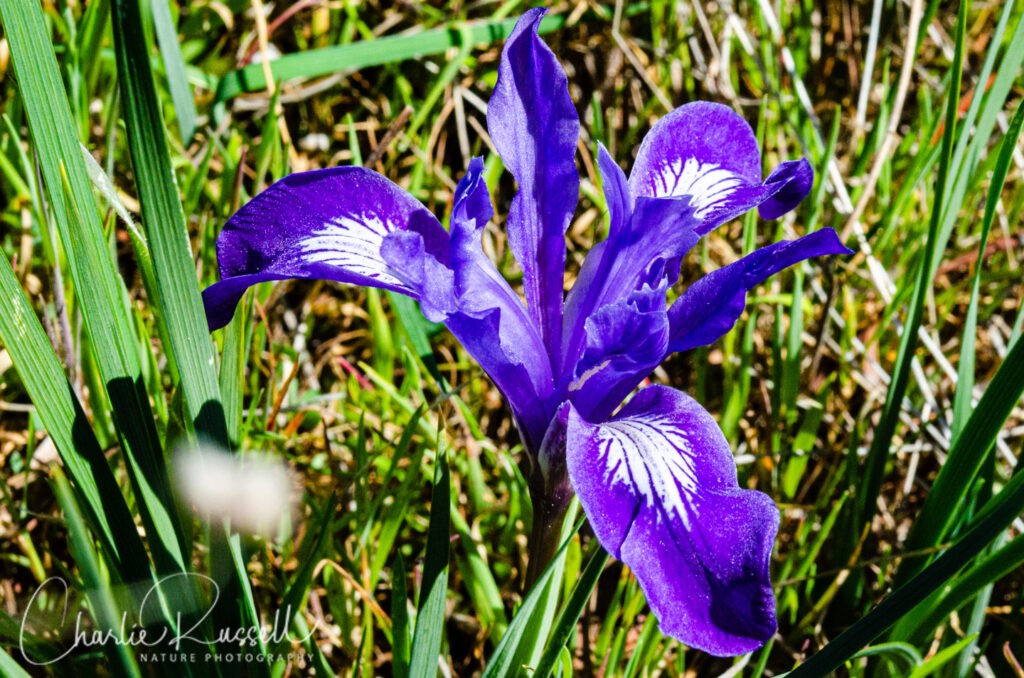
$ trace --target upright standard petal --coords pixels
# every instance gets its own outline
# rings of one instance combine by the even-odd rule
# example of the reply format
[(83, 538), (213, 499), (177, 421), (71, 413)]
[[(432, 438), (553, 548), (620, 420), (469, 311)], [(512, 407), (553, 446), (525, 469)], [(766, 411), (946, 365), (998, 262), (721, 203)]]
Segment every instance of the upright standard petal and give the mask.
[(793, 241), (782, 241), (755, 251), (735, 262), (710, 273), (695, 282), (677, 299), (669, 310), (670, 332), (669, 352), (676, 352), (710, 344), (730, 330), (743, 311), (747, 291), (789, 266), (812, 257), (834, 254), (853, 254), (852, 250), (845, 247), (831, 228), (825, 228)]
[(443, 322), (491, 378), (505, 397), (526, 443), (533, 454), (539, 449), (553, 411), (549, 402), (553, 387), (552, 371), (542, 339), (521, 301), (482, 251), (481, 234), (493, 211), (482, 173), (484, 166), (481, 158), (474, 158), (456, 189), (451, 218), (451, 231), (447, 259), (450, 267), (443, 267), (435, 258), (426, 256), (422, 238), (418, 233), (398, 232), (388, 235), (381, 250), (382, 258), (399, 279), (421, 303), (424, 313), (434, 321)]
[[(457, 187), (451, 220), (450, 265), (454, 275), (455, 310), (445, 321), (449, 329), (492, 378), (504, 395), (532, 452), (538, 451), (552, 412), (548, 402), (553, 388), (552, 370), (541, 336), (518, 295), (512, 290), (482, 250), (481, 237), (483, 229), (494, 212), (482, 174), (485, 167), (481, 158), (471, 160), (468, 172)], [(425, 290), (421, 297), (430, 299), (432, 293)]]
[(609, 217), (609, 235), (606, 240), (593, 246), (585, 257), (582, 268), (565, 301), (563, 318), (562, 347), (558, 368), (559, 372), (568, 375), (579, 356), (584, 335), (584, 321), (594, 310), (602, 293), (601, 285), (612, 259), (611, 255), (605, 256), (605, 250), (614, 246), (607, 243), (621, 238), (623, 230), (627, 227), (635, 204), (629, 192), (625, 174), (612, 158), (603, 144), (598, 142), (598, 165), (602, 181), (602, 186)]
[(659, 120), (647, 135), (642, 143), (629, 180), (630, 189), (634, 196), (663, 197), (689, 196), (701, 224), (697, 232), (702, 235), (759, 205), (763, 218), (776, 218), (795, 207), (808, 193), (813, 183), (813, 170), (805, 159), (780, 164), (765, 181), (761, 182), (761, 159), (756, 137), (745, 120), (725, 105), (708, 102), (693, 102), (681, 106)]
[(567, 433), (567, 465), (570, 479), (596, 535), (603, 547), (631, 568), (664, 632), (692, 647), (720, 656), (744, 654), (762, 645), (775, 631), (775, 604), (769, 577), (769, 560), (780, 514), (768, 495), (738, 487), (735, 465), (725, 438), (710, 415), (691, 397), (667, 387), (653, 386), (640, 391), (616, 417), (603, 424), (591, 424), (575, 411), (570, 412)]
[(605, 307), (626, 302), (630, 296), (646, 287), (665, 290), (678, 276), (679, 260), (699, 239), (694, 228), (700, 223), (695, 220), (688, 200), (640, 197), (626, 220), (620, 223), (614, 222), (608, 238), (591, 249), (567, 298), (560, 372), (560, 384), (564, 385), (572, 376), (583, 349), (588, 318)]
[(510, 207), (507, 225), (510, 247), (523, 270), (527, 304), (539, 327), (549, 353), (554, 356), (560, 345), (564, 266), (566, 254), (564, 236), (578, 200), (579, 180), (574, 159), (579, 133), (578, 117), (569, 96), (566, 75), (554, 54), (538, 36), (537, 29), (546, 9), (538, 8), (528, 11), (519, 19), (502, 52), (497, 83), (488, 105), (488, 131), (505, 165), (517, 180), (519, 189)]
[(378, 173), (359, 167), (338, 167), (289, 175), (263, 191), (232, 216), (218, 236), (217, 250), (221, 281), (203, 291), (210, 330), (226, 325), (246, 288), (262, 281), (292, 278), (318, 278), (388, 289), (416, 296), (414, 292), (382, 258), (379, 250), (390, 233), (409, 232), (421, 238), (424, 252), (445, 266), (448, 258), (448, 235), (434, 216), (408, 193)]

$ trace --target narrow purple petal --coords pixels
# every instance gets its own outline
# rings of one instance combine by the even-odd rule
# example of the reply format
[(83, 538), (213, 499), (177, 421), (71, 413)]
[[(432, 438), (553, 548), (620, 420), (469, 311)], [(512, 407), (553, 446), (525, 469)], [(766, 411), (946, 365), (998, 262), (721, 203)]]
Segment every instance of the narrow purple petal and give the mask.
[(616, 240), (622, 237), (622, 232), (627, 226), (634, 207), (634, 200), (629, 190), (627, 176), (611, 156), (603, 144), (598, 142), (598, 165), (602, 180), (602, 186), (610, 218), (609, 239)]
[(319, 278), (394, 290), (416, 296), (380, 256), (381, 245), (389, 234), (403, 230), (418, 234), (423, 242), (424, 251), (443, 264), (447, 263), (448, 235), (433, 215), (408, 193), (376, 172), (358, 167), (339, 167), (288, 175), (255, 197), (227, 221), (216, 242), (221, 281), (204, 292), (209, 328), (216, 329), (229, 321), (239, 298), (247, 287), (258, 282), (291, 278)]
[[(584, 335), (584, 322), (599, 301), (601, 294), (601, 279), (606, 276), (613, 257), (605, 257), (605, 250), (615, 245), (607, 245), (604, 241), (594, 246), (587, 254), (579, 274), (566, 299), (564, 309), (560, 371), (566, 373), (572, 369), (574, 360), (578, 359), (580, 346)], [(633, 209), (633, 199), (629, 192), (625, 174), (611, 157), (604, 145), (598, 142), (598, 165), (602, 180), (602, 185), (610, 221), (608, 240), (621, 240), (623, 231), (627, 228)]]
[(761, 646), (776, 630), (775, 603), (769, 577), (770, 556), (779, 520), (779, 512), (768, 495), (738, 487), (735, 465), (726, 440), (711, 416), (691, 397), (664, 386), (653, 386), (640, 391), (615, 418), (601, 424), (591, 424), (574, 410), (570, 414), (567, 433), (567, 466), (570, 479), (600, 544), (633, 571), (664, 633), (688, 645), (718, 656), (745, 654)]
[(677, 299), (668, 312), (671, 328), (669, 351), (676, 352), (710, 344), (730, 330), (743, 311), (747, 291), (789, 266), (812, 257), (834, 254), (853, 254), (840, 241), (833, 229), (823, 229), (793, 241), (784, 241), (759, 249), (735, 262), (710, 273), (695, 282)]
[[(451, 237), (448, 255), (450, 269), (436, 271), (437, 259), (423, 255), (422, 249), (409, 249), (410, 257), (401, 260), (387, 248), (381, 253), (393, 269), (409, 276), (407, 281), (419, 297), (424, 311), (439, 310), (443, 317), (433, 318), (443, 322), (492, 379), (504, 395), (531, 450), (536, 452), (542, 440), (552, 412), (548, 402), (553, 388), (552, 372), (545, 348), (537, 328), (522, 302), (482, 251), (481, 234), (493, 212), (483, 173), (483, 159), (473, 158), (466, 175), (457, 186), (451, 219)], [(395, 234), (388, 238), (419, 237), (415, 234)]]
[(583, 354), (575, 365), (574, 380), (568, 387), (568, 395), (577, 411), (587, 419), (597, 421), (609, 416), (635, 386), (661, 362), (667, 349), (669, 330), (665, 296), (667, 283), (655, 288), (645, 286), (626, 299), (601, 307), (585, 321), (586, 340)]
[[(547, 402), (554, 388), (550, 362), (538, 329), (519, 298), (482, 250), (481, 234), (493, 211), (483, 175), (484, 165), (481, 157), (471, 160), (469, 170), (457, 188), (451, 221), (450, 262), (455, 275), (455, 287), (459, 312), (453, 315), (447, 323), (452, 332), (488, 373), (502, 392), (514, 413), (528, 445), (535, 449), (541, 443), (551, 412)], [(487, 320), (483, 324), (473, 321), (481, 316)]]
[(536, 33), (546, 9), (537, 8), (528, 11), (519, 19), (502, 52), (497, 83), (488, 105), (488, 131), (505, 165), (518, 182), (519, 190), (510, 207), (507, 226), (510, 247), (523, 270), (527, 304), (549, 351), (553, 356), (560, 344), (565, 249), (564, 236), (578, 200), (579, 180), (574, 159), (579, 133), (578, 117), (569, 96), (566, 74), (553, 53)]
[(775, 218), (794, 208), (808, 193), (813, 182), (813, 171), (806, 159), (783, 163), (762, 184), (760, 153), (755, 135), (746, 121), (727, 106), (710, 102), (693, 102), (679, 107), (658, 121), (642, 142), (628, 183), (634, 196), (665, 197), (690, 196), (697, 217), (702, 221), (697, 232), (702, 235), (757, 206), (761, 206), (761, 214), (765, 219)]

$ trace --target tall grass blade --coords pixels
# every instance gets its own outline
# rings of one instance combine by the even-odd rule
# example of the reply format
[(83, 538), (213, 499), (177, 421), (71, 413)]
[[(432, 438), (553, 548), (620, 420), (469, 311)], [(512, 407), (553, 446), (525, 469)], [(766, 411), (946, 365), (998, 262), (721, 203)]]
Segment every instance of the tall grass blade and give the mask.
[(32, 678), (8, 653), (5, 649), (0, 649), (0, 673), (9, 678)]
[[(110, 587), (103, 574), (102, 569), (94, 551), (88, 528), (75, 500), (69, 483), (60, 469), (54, 469), (53, 476), (56, 496), (64, 512), (67, 525), (70, 549), (77, 563), (97, 627), (105, 632), (116, 633), (121, 627), (121, 617)], [(111, 668), (120, 675), (132, 678), (141, 678), (141, 674), (133, 656), (132, 649), (127, 643), (103, 643), (103, 649), (112, 661)]]
[(48, 35), (42, 9), (38, 3), (15, 0), (0, 0), (0, 12), (41, 172), (46, 185), (59, 235), (68, 259), (76, 290), (87, 291), (79, 296), (83, 319), (98, 371), (118, 425), (118, 432), (158, 572), (167, 573), (182, 572), (187, 567), (163, 458), (137, 351), (134, 334), (123, 301), (124, 287), (112, 263), (83, 163), (69, 104)]
[(996, 207), (1003, 189), (1024, 119), (1024, 102), (1018, 106), (1001, 145), (1001, 149), (993, 172), (986, 201), (978, 248), (978, 259), (972, 283), (971, 294), (962, 336), (960, 358), (958, 366), (958, 379), (954, 402), (952, 431), (954, 439), (960, 432), (970, 413), (974, 383), (975, 361), (975, 348), (982, 267), (989, 235), (996, 213)]
[(240, 305), (240, 309), (225, 330), (219, 378), (219, 385), (224, 411), (227, 440), (231, 449), (238, 449), (242, 441), (243, 421), (243, 400), (247, 347), (246, 338), (251, 316), (252, 304), (252, 296), (247, 294)]
[(437, 383), (442, 385), (447, 383), (439, 370), (431, 348), (430, 340), (428, 334), (429, 322), (424, 318), (415, 301), (406, 296), (387, 291), (388, 298), (412, 345), (418, 356)]
[[(960, 507), (988, 452), (994, 444), (997, 435), (1024, 391), (1024, 343), (1017, 342), (1005, 358), (955, 442), (907, 539), (907, 549), (911, 551), (943, 542), (958, 519), (958, 512), (949, 507)], [(896, 583), (904, 581), (921, 569), (926, 561), (924, 555), (904, 559), (897, 574)], [(1000, 494), (992, 498), (986, 506), (991, 507), (1004, 492), (1016, 484), (1011, 481)]]
[[(408, 35), (390, 36), (285, 55), (271, 62), (272, 76), (278, 81), (319, 76), (340, 71), (353, 70), (442, 53), (449, 48), (462, 46), (462, 32), (443, 27)], [(224, 76), (219, 82), (215, 97), (217, 103), (226, 101), (242, 93), (264, 90), (267, 85), (262, 63), (250, 65)], [(475, 22), (466, 25), (472, 44), (490, 43), (505, 39), (510, 35), (516, 20), (512, 19), (500, 22)], [(544, 18), (539, 29), (541, 33), (552, 32), (564, 24), (565, 16), (552, 15)]]
[(397, 552), (391, 574), (392, 586), (392, 601), (391, 608), (392, 630), (392, 670), (396, 676), (407, 675), (409, 670), (410, 652), (410, 636), (406, 574), (403, 557)]
[(865, 478), (858, 497), (860, 524), (869, 523), (876, 509), (876, 499), (881, 488), (885, 467), (909, 380), (912, 359), (917, 343), (925, 302), (933, 277), (933, 263), (941, 245), (939, 238), (940, 218), (943, 211), (955, 135), (966, 25), (967, 2), (961, 2), (958, 16), (955, 54), (946, 105), (946, 119), (942, 142), (942, 151), (927, 239), (900, 339), (898, 351), (880, 420), (874, 431), (874, 435), (863, 474)]
[(556, 573), (561, 571), (565, 553), (574, 536), (584, 521), (580, 520), (564, 535), (561, 546), (522, 603), (509, 625), (508, 629), (486, 666), (481, 678), (503, 678), (517, 674), (516, 658), (521, 652), (520, 646), (536, 619), (537, 607), (542, 606), (548, 587)]
[[(862, 647), (883, 633), (943, 585), (1011, 524), (1024, 508), (1024, 474), (1017, 474), (1014, 482), (1009, 483), (984, 507), (971, 527), (956, 543), (877, 606), (791, 673), (788, 678), (825, 677)], [(979, 447), (986, 447), (984, 441), (992, 441), (1024, 389), (1024, 343), (1018, 342), (1006, 358), (958, 440), (958, 445), (967, 446), (982, 441)], [(962, 472), (951, 477), (966, 477)], [(906, 576), (905, 571), (902, 567), (899, 573)], [(997, 410), (991, 411), (989, 405)]]
[[(146, 238), (119, 197), (114, 183), (85, 147), (81, 146), (83, 159), (87, 174), (97, 190), (120, 217), (128, 232), (143, 285), (150, 303), (156, 307), (161, 307), (160, 292), (156, 279), (150, 248)], [(157, 329), (162, 345), (171, 346), (165, 315), (157, 313), (156, 320)], [(165, 354), (167, 361), (167, 369), (175, 381), (179, 380), (178, 370), (173, 354), (169, 352)]]
[(533, 678), (547, 678), (555, 665), (562, 650), (575, 630), (580, 616), (595, 587), (609, 557), (608, 553), (598, 544), (597, 550), (593, 555), (581, 575), (569, 599), (563, 608), (548, 640), (543, 654), (533, 673)]
[(450, 475), (444, 448), (439, 446), (435, 459), (434, 483), (432, 492), (429, 531), (416, 624), (412, 642), (409, 674), (410, 678), (435, 678), (438, 668), (438, 658), (445, 627), (444, 618), (448, 581), (450, 534)]
[(84, 504), (89, 523), (119, 572), (131, 572), (140, 575), (150, 569), (149, 561), (124, 498), (80, 403), (74, 393), (40, 323), (19, 286), (17, 279), (6, 258), (0, 256), (0, 340), (8, 351), (26, 389), (48, 433), (52, 437), (62, 461)]
[(916, 644), (923, 644), (927, 642), (935, 628), (949, 618), (950, 614), (965, 604), (987, 586), (1019, 568), (1024, 562), (1024, 537), (1017, 537), (1002, 547), (986, 555), (961, 575), (950, 585), (939, 590), (903, 620), (894, 631)]
[(181, 141), (187, 145), (195, 132), (197, 115), (195, 105), (186, 72), (186, 67), (179, 43), (177, 30), (170, 11), (169, 0), (151, 0), (150, 4), (155, 32), (163, 62), (168, 86), (174, 106)]
[(228, 442), (212, 345), (207, 328), (184, 217), (168, 150), (166, 136), (150, 64), (138, 0), (113, 0), (113, 25), (120, 87), (132, 161), (162, 306), (160, 312), (166, 319), (173, 354), (178, 366), (187, 414), (186, 425), (194, 426), (196, 433), (226, 447)]
[[(1004, 105), (1024, 61), (1024, 16), (1018, 22), (991, 86), (986, 94), (982, 91), (976, 91), (961, 126), (963, 132), (952, 157), (950, 178), (955, 178), (948, 190), (949, 198), (943, 208), (943, 216), (939, 241), (943, 247), (948, 240), (957, 219), (979, 160), (988, 144), (999, 114), (1003, 111)], [(998, 49), (994, 47), (988, 51), (976, 88), (983, 90), (988, 84), (988, 78)], [(1006, 4), (992, 40), (999, 41), (1008, 16), (1016, 2)], [(932, 278), (941, 262), (938, 256), (932, 263)], [(982, 101), (984, 106), (974, 122)], [(968, 135), (971, 141), (967, 145)], [(968, 134), (973, 128), (973, 135)]]

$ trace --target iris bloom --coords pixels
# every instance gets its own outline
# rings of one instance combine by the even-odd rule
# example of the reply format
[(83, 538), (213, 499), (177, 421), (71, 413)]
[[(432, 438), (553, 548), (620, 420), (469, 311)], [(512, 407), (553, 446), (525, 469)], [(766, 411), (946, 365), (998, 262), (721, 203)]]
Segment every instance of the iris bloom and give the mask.
[(749, 125), (726, 106), (703, 102), (686, 104), (661, 119), (644, 139), (628, 179), (602, 146), (597, 157), (610, 219), (609, 237), (590, 250), (571, 289), (564, 297), (565, 233), (577, 204), (579, 181), (574, 159), (580, 127), (561, 66), (536, 32), (545, 9), (532, 9), (522, 16), (505, 45), (486, 119), (495, 148), (519, 185), (506, 224), (510, 247), (523, 271), (526, 305), (483, 253), (480, 233), (494, 214), (478, 157), (457, 186), (448, 230), (412, 196), (376, 172), (360, 167), (338, 167), (288, 175), (254, 198), (227, 222), (217, 242), (221, 281), (203, 292), (211, 330), (227, 324), (242, 293), (254, 283), (291, 278), (316, 278), (394, 290), (418, 300), (426, 318), (444, 323), (489, 375), (508, 403), (528, 454), (535, 523), (530, 559), (543, 568), (553, 551), (568, 502), (575, 491), (602, 547), (631, 568), (666, 634), (715, 655), (735, 655), (755, 650), (775, 632), (775, 604), (767, 570), (780, 513), (768, 495), (738, 487), (736, 467), (726, 440), (710, 414), (688, 395), (661, 385), (646, 386), (617, 408), (669, 354), (709, 344), (728, 331), (742, 313), (746, 292), (783, 268), (814, 256), (848, 252), (829, 228), (760, 249), (701, 278), (667, 307), (666, 291), (679, 277), (680, 259), (705, 233), (755, 207), (766, 220), (782, 216), (804, 199), (814, 180), (806, 159), (782, 163), (762, 182), (759, 148)]

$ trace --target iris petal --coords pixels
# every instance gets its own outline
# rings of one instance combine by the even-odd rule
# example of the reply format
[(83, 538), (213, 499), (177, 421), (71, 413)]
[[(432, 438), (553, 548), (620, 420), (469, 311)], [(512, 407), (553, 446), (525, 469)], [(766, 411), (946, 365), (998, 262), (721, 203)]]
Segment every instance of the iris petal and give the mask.
[(725, 105), (709, 102), (692, 102), (675, 109), (655, 124), (642, 143), (629, 180), (629, 187), (635, 197), (688, 197), (701, 224), (697, 230), (702, 235), (757, 206), (761, 206), (761, 215), (767, 219), (776, 218), (794, 208), (808, 193), (813, 182), (813, 170), (805, 159), (780, 164), (765, 182), (761, 182), (761, 159), (756, 137), (745, 120)]
[(421, 237), (425, 253), (447, 265), (448, 235), (434, 216), (408, 193), (376, 172), (358, 167), (339, 167), (293, 174), (273, 184), (232, 215), (218, 237), (217, 250), (221, 281), (203, 292), (210, 330), (226, 325), (246, 288), (261, 281), (294, 278), (326, 279), (393, 290), (416, 297), (415, 293), (382, 258), (379, 249), (389, 234), (406, 230)]
[(743, 311), (747, 291), (783, 269), (809, 258), (832, 254), (853, 254), (841, 242), (833, 229), (825, 228), (793, 241), (782, 241), (755, 251), (735, 262), (710, 273), (694, 283), (677, 299), (668, 312), (671, 328), (669, 352), (676, 352), (710, 344), (730, 330)]
[(611, 219), (608, 238), (592, 248), (586, 257), (566, 301), (561, 370), (563, 381), (570, 376), (582, 352), (586, 334), (586, 320), (599, 309), (623, 302), (646, 285), (652, 288), (662, 288), (664, 283), (674, 283), (665, 274), (674, 268), (674, 273), (678, 274), (678, 260), (700, 239), (694, 229), (701, 223), (695, 219), (688, 199), (640, 197), (634, 201), (627, 191), (625, 176), (603, 147), (599, 146), (598, 158)]
[(482, 252), (479, 234), (493, 213), (482, 177), (483, 162), (476, 158), (457, 190), (450, 236), (425, 207), (396, 185), (375, 172), (360, 167), (342, 167), (290, 175), (251, 200), (228, 221), (218, 238), (218, 257), (222, 280), (202, 292), (211, 330), (229, 323), (237, 302), (248, 287), (263, 281), (293, 278), (326, 279), (393, 290), (416, 298), (428, 319), (445, 323), (503, 392), (528, 443), (539, 446), (552, 411), (549, 401), (553, 387), (550, 364), (541, 337), (521, 302)]
[(566, 75), (551, 49), (538, 37), (537, 30), (546, 9), (536, 8), (524, 13), (505, 44), (500, 61), (497, 83), (488, 105), (488, 131), (505, 165), (518, 182), (519, 190), (510, 207), (507, 225), (510, 248), (523, 270), (527, 304), (552, 355), (560, 345), (565, 249), (564, 235), (578, 200), (579, 180), (574, 159), (579, 133), (579, 120), (569, 95)]
[(769, 559), (779, 520), (778, 510), (768, 495), (738, 487), (735, 465), (725, 438), (710, 415), (691, 397), (661, 385), (642, 389), (617, 416), (602, 424), (592, 424), (574, 410), (570, 413), (567, 432), (567, 466), (570, 479), (601, 545), (632, 569), (663, 632), (689, 645), (721, 657), (751, 652), (770, 638), (776, 628), (774, 599), (769, 578)]
[(482, 251), (481, 234), (493, 211), (483, 176), (484, 165), (481, 158), (474, 158), (456, 189), (451, 219), (451, 232), (448, 256), (450, 268), (442, 266), (435, 257), (427, 256), (420, 234), (405, 232), (388, 235), (381, 253), (387, 264), (420, 301), (422, 310), (432, 320), (444, 323), (467, 351), (483, 368), (502, 392), (531, 451), (538, 450), (551, 415), (549, 400), (553, 386), (550, 365), (541, 336), (521, 301)]
[[(493, 212), (483, 175), (484, 165), (479, 157), (471, 161), (467, 174), (457, 186), (451, 221), (450, 263), (454, 274), (455, 311), (444, 321), (455, 336), (491, 377), (509, 403), (527, 443), (534, 452), (539, 448), (552, 412), (549, 401), (553, 388), (552, 370), (539, 331), (519, 298), (483, 252), (480, 234)], [(432, 292), (424, 289), (423, 298), (431, 298)]]
[(609, 416), (638, 383), (662, 361), (668, 344), (669, 326), (666, 310), (666, 284), (655, 288), (645, 286), (625, 300), (604, 306), (586, 320), (585, 327), (586, 337), (584, 353), (575, 365), (574, 381), (569, 387), (569, 397), (581, 415), (591, 420), (599, 420)]

